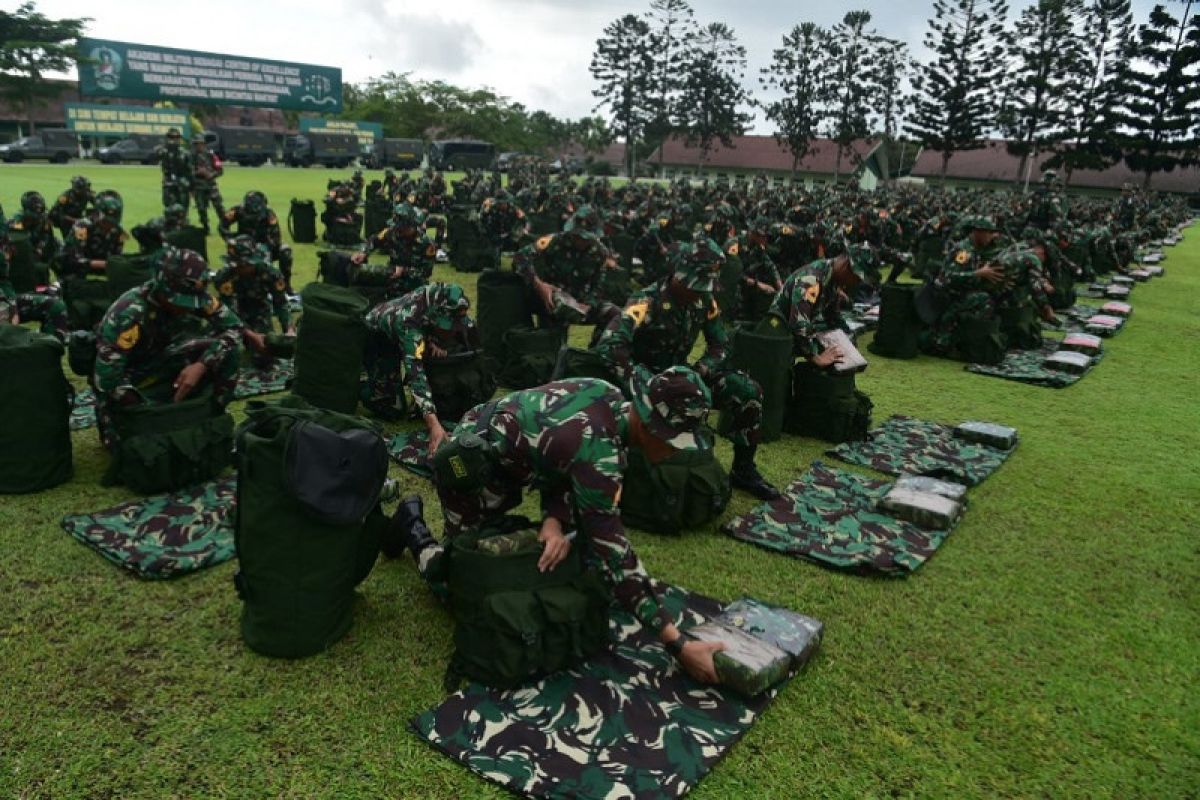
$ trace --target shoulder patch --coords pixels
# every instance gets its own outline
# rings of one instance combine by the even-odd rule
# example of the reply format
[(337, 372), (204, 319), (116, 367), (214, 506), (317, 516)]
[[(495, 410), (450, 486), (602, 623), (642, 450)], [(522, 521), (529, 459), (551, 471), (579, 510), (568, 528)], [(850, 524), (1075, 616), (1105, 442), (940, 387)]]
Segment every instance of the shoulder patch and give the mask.
[(805, 301), (810, 304), (815, 304), (819, 298), (820, 294), (820, 283), (813, 283), (807, 287), (804, 296)]
[(23, 223), (19, 220), (15, 220), (10, 223), (10, 228), (14, 230), (23, 230)]
[(727, 249), (727, 253), (732, 256), (739, 256), (739, 244), (736, 242), (731, 243)]
[(267, 223), (272, 225), (277, 224), (277, 217), (272, 213), (267, 215)]
[(232, 280), (227, 280), (220, 285), (218, 291), (223, 295), (227, 296), (232, 295), (234, 290)]
[(535, 246), (538, 251), (543, 251), (548, 247), (553, 239), (553, 234), (548, 234), (538, 239)]
[(794, 234), (794, 230), (791, 226), (785, 225), (780, 228), (780, 233), (785, 236), (790, 236)]
[(623, 314), (633, 320), (635, 327), (639, 326), (644, 322), (649, 310), (649, 302), (643, 301), (627, 306)]
[(419, 360), (423, 360), (426, 349), (426, 341), (422, 338), (418, 343), (415, 349), (414, 357)]
[(224, 217), (226, 221), (232, 222), (236, 220), (238, 212), (236, 208), (235, 209), (231, 209), (225, 213)]
[(286, 287), (286, 281), (281, 277), (277, 277), (275, 281), (275, 289), (278, 291), (284, 291)]
[(62, 205), (66, 205), (69, 201), (66, 195), (60, 195), (58, 199), (58, 204)]
[(117, 348), (123, 351), (127, 351), (133, 348), (137, 343), (140, 337), (140, 327), (135, 323), (118, 335), (116, 344)]
[(960, 265), (963, 265), (969, 262), (970, 256), (968, 252), (964, 250), (959, 250), (955, 257), (955, 262)]
[(706, 318), (711, 321), (719, 317), (721, 313), (720, 308), (715, 298), (711, 298), (710, 301), (710, 307)]

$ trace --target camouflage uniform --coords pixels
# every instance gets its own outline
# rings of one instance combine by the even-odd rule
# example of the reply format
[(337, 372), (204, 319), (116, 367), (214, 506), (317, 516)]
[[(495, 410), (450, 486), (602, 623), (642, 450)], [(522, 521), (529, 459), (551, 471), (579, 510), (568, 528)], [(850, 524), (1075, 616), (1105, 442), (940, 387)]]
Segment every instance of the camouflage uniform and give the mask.
[[(367, 256), (376, 251), (381, 251), (389, 255), (387, 265), (363, 263), (358, 275), (371, 277), (373, 283), (387, 282), (387, 297), (398, 298), (427, 284), (432, 273), (438, 248), (429, 238), (424, 227), (425, 217), (421, 211), (407, 204), (398, 204), (395, 209), (392, 218), (387, 227), (367, 239), (363, 246), (363, 251)], [(398, 267), (402, 273), (396, 277), (395, 272)]]
[(96, 198), (87, 179), (81, 176), (76, 176), (72, 181), (71, 188), (59, 195), (54, 205), (49, 211), (49, 219), (59, 230), (61, 235), (65, 240), (76, 221), (86, 217)]
[[(193, 165), (192, 191), (199, 220), (206, 234), (210, 231), (208, 212), (208, 206), (211, 205), (219, 219), (225, 215), (223, 200), (215, 180), (223, 174), (223, 167), (217, 155), (203, 146), (199, 146), (193, 153)], [(203, 139), (196, 139), (197, 145), (203, 144)], [(186, 208), (184, 214), (186, 219)]]
[[(612, 255), (594, 232), (586, 227), (579, 211), (567, 223), (562, 233), (543, 236), (517, 253), (513, 261), (514, 270), (532, 288), (535, 278), (553, 286), (552, 307), (547, 313), (558, 324), (590, 324), (603, 327), (620, 312), (604, 299), (604, 271), (612, 261)], [(581, 305), (590, 306), (585, 312)], [(543, 307), (538, 303), (537, 308), (542, 311)]]
[(930, 352), (945, 355), (955, 352), (955, 333), (962, 321), (969, 318), (990, 319), (996, 316), (995, 296), (990, 290), (990, 284), (975, 275), (976, 270), (993, 260), (1000, 250), (997, 243), (978, 251), (970, 239), (964, 239), (950, 249), (949, 255), (934, 281), (934, 286), (942, 295), (946, 304), (936, 323), (921, 333), (922, 347)]
[(249, 234), (257, 243), (266, 245), (270, 251), (271, 260), (277, 261), (290, 293), (293, 263), (292, 248), (283, 242), (277, 216), (267, 205), (265, 196), (260, 192), (248, 192), (242, 205), (235, 205), (226, 211), (218, 227), (218, 233), (226, 241), (236, 235)]
[(162, 204), (164, 208), (177, 203), (187, 209), (190, 201), (189, 192), (194, 173), (194, 160), (191, 153), (183, 149), (179, 142), (179, 135), (176, 130), (174, 136), (168, 131), (167, 144), (161, 149), (162, 193)]
[[(69, 329), (66, 304), (58, 297), (33, 293), (16, 293), (10, 279), (10, 259), (9, 242), (0, 228), (0, 324), (10, 324), (14, 311), (22, 322), (33, 321), (41, 321), (41, 333), (55, 336), (65, 342)], [(3, 216), (0, 210), (0, 221)]]
[(513, 203), (507, 192), (501, 191), (496, 197), (484, 199), (480, 212), (480, 226), (490, 243), (502, 251), (511, 251), (518, 248), (525, 233), (526, 223), (524, 212)]
[[(259, 333), (268, 334), (273, 333), (272, 314), (278, 320), (282, 331), (287, 331), (291, 325), (291, 316), (282, 273), (271, 266), (269, 252), (265, 246), (256, 244), (247, 236), (237, 237), (230, 247), (230, 254), (224, 257), (225, 265), (216, 275), (213, 282), (222, 301), (236, 313), (246, 327)], [(248, 265), (254, 269), (250, 275), (243, 274), (242, 267)]]
[(100, 217), (94, 220), (87, 218), (77, 221), (66, 240), (60, 258), (60, 274), (66, 277), (84, 277), (90, 274), (104, 274), (103, 271), (90, 269), (89, 262), (93, 260), (106, 260), (111, 256), (121, 254), (129, 236), (119, 224), (111, 218)]
[(59, 253), (60, 245), (54, 234), (54, 226), (45, 214), (44, 200), (41, 206), (42, 213), (30, 213), (23, 209), (7, 222), (9, 232), (23, 232), (27, 234), (36, 261), (45, 264), (54, 263)]
[[(97, 417), (102, 441), (110, 450), (117, 441), (112, 416), (114, 406), (169, 401), (174, 380), (182, 368), (198, 361), (206, 366), (205, 381), (212, 381), (214, 402), (222, 408), (233, 398), (239, 362), (239, 338), (243, 323), (233, 311), (207, 293), (207, 267), (197, 254), (171, 248), (162, 271), (154, 280), (128, 290), (111, 305), (98, 327), (96, 364), (91, 382), (97, 398)], [(187, 258), (186, 284), (182, 289), (174, 277)], [(168, 305), (187, 309), (188, 313), (178, 313)]]
[(445, 336), (460, 338), (461, 344), (468, 344), (474, 335), (474, 322), (466, 315), (470, 302), (460, 286), (442, 283), (433, 283), (376, 306), (367, 314), (366, 323), (370, 337), (366, 357), (369, 396), (366, 405), (373, 410), (398, 410), (402, 380), (411, 393), (419, 413), (423, 416), (438, 413), (425, 373), (424, 364), (429, 338), (446, 346)]
[(818, 333), (839, 327), (841, 320), (838, 310), (838, 291), (833, 279), (833, 259), (819, 259), (790, 275), (772, 302), (769, 314), (782, 320), (793, 337), (793, 353), (799, 357), (811, 358), (820, 354), (821, 348), (814, 336)]
[(739, 260), (742, 266), (742, 281), (739, 289), (736, 308), (722, 309), (722, 313), (728, 318), (753, 318), (755, 308), (761, 310), (771, 298), (756, 284), (761, 283), (773, 287), (777, 293), (782, 283), (778, 268), (768, 252), (766, 236), (770, 223), (763, 218), (755, 222), (753, 231), (745, 235), (732, 237), (726, 242), (724, 248), (728, 258)]
[[(489, 518), (517, 507), (524, 486), (534, 486), (540, 491), (543, 516), (558, 519), (564, 531), (577, 530), (580, 536), (571, 546), (586, 548), (586, 559), (608, 583), (619, 605), (635, 615), (644, 628), (657, 633), (671, 621), (664, 612), (654, 586), (625, 535), (618, 508), (626, 460), (625, 443), (629, 411), (620, 393), (611, 384), (595, 379), (562, 380), (495, 400), (495, 411), (479, 433), (495, 454), (499, 467), (485, 487), (475, 494), (438, 488), (444, 515), (446, 539), (481, 525)], [(431, 582), (444, 581), (445, 558), (441, 545), (430, 545), (421, 550), (418, 562), (422, 576)], [(468, 411), (457, 431), (475, 432), (486, 405)]]

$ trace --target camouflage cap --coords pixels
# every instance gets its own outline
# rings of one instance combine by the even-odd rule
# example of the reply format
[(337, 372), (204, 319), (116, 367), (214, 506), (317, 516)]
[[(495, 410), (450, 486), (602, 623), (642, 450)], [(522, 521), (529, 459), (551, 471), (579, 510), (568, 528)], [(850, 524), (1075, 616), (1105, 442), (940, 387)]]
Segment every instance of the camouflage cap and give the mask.
[(123, 204), (120, 197), (114, 194), (105, 194), (97, 198), (95, 205), (96, 210), (104, 217), (116, 220), (119, 220), (123, 212)]
[(1041, 179), (1043, 183), (1048, 183), (1056, 180), (1057, 176), (1057, 172), (1052, 169), (1048, 169), (1043, 172)]
[(243, 199), (242, 208), (243, 212), (252, 217), (258, 216), (266, 213), (267, 207), (267, 198), (261, 191), (253, 190), (247, 193)]
[(1000, 232), (1000, 229), (991, 217), (980, 215), (967, 217), (962, 224), (967, 228), (971, 230), (983, 230), (996, 232)]
[(711, 393), (698, 373), (689, 367), (675, 366), (654, 376), (633, 398), (634, 406), (641, 420), (652, 435), (677, 449), (705, 449), (712, 444), (707, 438), (698, 435), (712, 407)]
[(22, 210), (27, 213), (32, 215), (39, 216), (46, 212), (46, 204), (43, 196), (38, 191), (28, 191), (22, 194), (20, 202)]
[(407, 203), (399, 203), (394, 206), (390, 225), (400, 227), (415, 227), (420, 228), (425, 221), (424, 213), (419, 209)]
[(846, 253), (851, 269), (857, 277), (871, 287), (879, 286), (881, 275), (880, 275), (877, 252), (868, 244), (859, 243), (846, 247)]
[(259, 260), (269, 260), (269, 252), (264, 245), (260, 245), (250, 234), (241, 234), (230, 240), (227, 245), (227, 253), (233, 261), (244, 263)]
[(70, 182), (72, 189), (81, 191), (88, 190), (92, 187), (90, 181), (86, 176), (74, 176)]
[(599, 218), (595, 210), (592, 206), (584, 204), (579, 207), (566, 222), (563, 227), (563, 231), (569, 233), (595, 233), (599, 226)]
[(446, 330), (452, 330), (455, 325), (470, 309), (470, 302), (461, 286), (454, 284), (435, 282), (424, 287), (429, 322), (439, 329)]
[(456, 433), (439, 447), (432, 460), (433, 480), (438, 488), (457, 492), (472, 493), (480, 491), (490, 480), (496, 465), (496, 458), (492, 448), (483, 437), (474, 431), (468, 429)]
[(197, 311), (207, 308), (213, 301), (208, 291), (209, 279), (208, 266), (199, 254), (191, 250), (175, 248), (170, 248), (164, 257), (160, 271), (152, 280), (153, 288), (164, 295), (167, 302), (177, 307)]
[(182, 135), (179, 129), (172, 127), (165, 134), (166, 138), (172, 140), (177, 139), (181, 139)]
[(715, 290), (717, 278), (725, 259), (724, 251), (706, 235), (700, 235), (689, 245), (683, 247), (676, 253), (673, 277), (690, 290), (698, 293), (709, 294)]

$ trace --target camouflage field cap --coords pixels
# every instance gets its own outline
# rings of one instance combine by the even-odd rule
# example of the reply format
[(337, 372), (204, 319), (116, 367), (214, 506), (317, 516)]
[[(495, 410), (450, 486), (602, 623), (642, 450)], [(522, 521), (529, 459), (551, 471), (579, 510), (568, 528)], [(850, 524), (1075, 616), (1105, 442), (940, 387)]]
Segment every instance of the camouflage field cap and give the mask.
[(872, 287), (879, 285), (881, 277), (879, 269), (877, 252), (868, 244), (861, 243), (847, 246), (846, 253), (852, 270), (857, 277)]
[(652, 435), (677, 449), (704, 449), (711, 445), (707, 438), (700, 435), (700, 431), (712, 407), (711, 393), (699, 375), (690, 367), (676, 366), (655, 375), (633, 399), (638, 416)]
[(495, 457), (489, 444), (478, 434), (470, 429), (455, 434), (439, 447), (432, 460), (433, 477), (436, 486), (452, 491), (471, 493), (480, 491), (490, 480), (495, 468)]
[(425, 220), (424, 214), (417, 208), (407, 203), (399, 203), (394, 206), (391, 221), (391, 225), (397, 227), (411, 227), (420, 228)]
[(119, 196), (112, 194), (107, 194), (98, 197), (95, 203), (95, 207), (101, 216), (119, 221), (123, 212), (123, 204)]
[(470, 306), (470, 302), (463, 289), (455, 284), (436, 282), (428, 285), (424, 288), (429, 316), (429, 321), (436, 327), (443, 330), (451, 330), (468, 313)]
[(980, 215), (968, 217), (964, 222), (964, 226), (971, 230), (983, 230), (987, 231), (1000, 232), (1000, 229), (991, 217)]
[(199, 311), (208, 307), (212, 302), (212, 298), (208, 292), (209, 278), (208, 267), (203, 258), (193, 250), (170, 248), (163, 260), (161, 270), (153, 280), (154, 289), (162, 293), (170, 304), (180, 308)]
[(38, 191), (28, 191), (22, 194), (20, 201), (22, 210), (28, 214), (39, 217), (46, 212), (46, 206), (44, 198)]
[(77, 191), (85, 191), (90, 190), (91, 186), (90, 180), (84, 176), (75, 176), (70, 180), (71, 188)]
[(163, 217), (168, 220), (177, 221), (186, 219), (186, 209), (181, 204), (175, 203), (164, 207)]
[(165, 135), (168, 142), (176, 143), (183, 138), (179, 128), (169, 128)]
[(243, 263), (262, 259), (265, 255), (260, 249), (260, 245), (249, 234), (242, 234), (235, 237), (228, 242), (227, 251), (232, 260)]
[(594, 233), (599, 227), (599, 219), (593, 207), (585, 204), (579, 207), (563, 226), (563, 231), (567, 233)]
[(701, 293), (712, 293), (715, 289), (718, 276), (725, 259), (724, 253), (718, 245), (705, 235), (698, 236), (690, 245), (682, 249), (675, 259), (674, 277), (682, 283), (689, 290)]

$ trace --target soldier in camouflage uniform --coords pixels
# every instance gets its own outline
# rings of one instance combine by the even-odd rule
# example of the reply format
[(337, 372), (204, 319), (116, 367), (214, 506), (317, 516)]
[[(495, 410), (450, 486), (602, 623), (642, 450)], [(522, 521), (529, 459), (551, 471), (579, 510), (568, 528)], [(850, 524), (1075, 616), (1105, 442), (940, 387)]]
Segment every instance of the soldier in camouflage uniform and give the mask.
[(186, 210), (190, 201), (190, 192), (194, 171), (194, 162), (191, 154), (182, 148), (182, 137), (178, 129), (172, 128), (167, 131), (164, 145), (161, 151), (162, 191), (162, 204), (164, 208), (174, 204), (181, 204)]
[(988, 217), (971, 217), (963, 222), (971, 235), (953, 247), (934, 281), (934, 286), (944, 307), (932, 327), (922, 331), (920, 337), (922, 349), (937, 355), (952, 355), (956, 352), (955, 335), (962, 321), (967, 318), (992, 319), (996, 316), (996, 292), (1010, 285), (1010, 281), (996, 261), (1001, 248), (999, 227)]
[(204, 381), (212, 382), (214, 404), (223, 409), (234, 396), (239, 358), (239, 336), (244, 325), (234, 312), (208, 293), (208, 266), (195, 251), (171, 249), (166, 256), (161, 270), (155, 278), (122, 294), (109, 308), (98, 328), (96, 366), (91, 382), (97, 398), (97, 414), (102, 442), (110, 450), (116, 443), (113, 408), (149, 402), (178, 402), (186, 398)]
[(228, 243), (228, 254), (224, 257), (225, 265), (213, 280), (222, 301), (235, 312), (244, 325), (243, 337), (256, 353), (255, 362), (260, 367), (269, 366), (273, 360), (266, 350), (266, 336), (274, 332), (272, 317), (278, 320), (282, 333), (294, 333), (283, 274), (271, 265), (270, 254), (266, 246), (257, 243), (248, 235), (240, 235)]
[[(223, 166), (219, 157), (208, 149), (203, 137), (198, 136), (193, 142), (193, 164), (192, 191), (199, 220), (206, 235), (210, 232), (208, 213), (208, 207), (211, 203), (219, 221), (225, 214), (223, 202), (216, 180), (223, 175)], [(184, 218), (186, 223), (186, 208), (184, 208)]]
[[(425, 215), (420, 210), (406, 203), (396, 206), (387, 227), (365, 241), (360, 252), (354, 254), (353, 261), (361, 266), (357, 274), (373, 284), (386, 282), (388, 298), (397, 298), (425, 285), (431, 276), (438, 249), (426, 234)], [(377, 250), (388, 254), (387, 266), (367, 263), (368, 256)]]
[(732, 485), (764, 500), (778, 497), (778, 491), (760, 474), (755, 463), (762, 413), (762, 390), (746, 373), (731, 368), (728, 363), (729, 336), (712, 293), (724, 259), (723, 250), (702, 234), (690, 245), (675, 252), (672, 276), (631, 295), (622, 314), (611, 321), (595, 347), (610, 371), (628, 392), (634, 366), (639, 363), (657, 372), (686, 362), (698, 337), (703, 335), (707, 350), (694, 367), (712, 390), (715, 407), (728, 411), (734, 420), (728, 437), (734, 442), (734, 459), (730, 475)]
[(27, 234), (36, 261), (45, 264), (53, 263), (56, 259), (59, 251), (59, 243), (54, 234), (54, 226), (48, 217), (45, 201), (41, 194), (35, 191), (24, 192), (21, 198), (21, 211), (7, 222), (9, 232), (22, 232)]
[(0, 207), (0, 324), (20, 324), (26, 321), (41, 321), (41, 333), (55, 336), (65, 342), (69, 327), (66, 307), (62, 300), (53, 296), (34, 293), (16, 293), (10, 278), (11, 249), (8, 237), (10, 222), (5, 222), (4, 211)]
[[(536, 486), (541, 494), (542, 522), (538, 538), (544, 545), (538, 567), (542, 572), (554, 569), (575, 545), (585, 547), (585, 561), (602, 576), (617, 601), (673, 652), (690, 675), (709, 684), (717, 680), (711, 656), (722, 647), (683, 638), (666, 612), (657, 591), (625, 535), (619, 511), (627, 442), (631, 437), (654, 437), (647, 422), (610, 383), (594, 379), (575, 379), (556, 382), (512, 394), (468, 411), (453, 437), (434, 456), (434, 472), (445, 523), (445, 539), (450, 539), (518, 506), (525, 486)], [(444, 548), (432, 538), (423, 520), (420, 498), (414, 497), (402, 502), (393, 519), (393, 533), (402, 538), (417, 560), (423, 578), (434, 584), (445, 582)], [(673, 405), (673, 397), (681, 397), (686, 410), (664, 416), (693, 427), (697, 417), (690, 412), (697, 389), (693, 382), (667, 375), (648, 407)], [(574, 543), (565, 534), (573, 529), (579, 533)]]
[(1058, 189), (1056, 182), (1056, 173), (1052, 170), (1048, 170), (1043, 173), (1041, 185), (1035, 192), (1031, 200), (1027, 219), (1028, 224), (1042, 231), (1055, 231), (1067, 220), (1067, 213), (1065, 203)]
[(97, 198), (95, 219), (85, 217), (76, 222), (64, 244), (60, 259), (60, 273), (64, 278), (69, 277), (83, 278), (90, 274), (104, 274), (109, 256), (120, 255), (129, 236), (119, 224), (123, 208), (121, 200), (111, 194)]
[(83, 176), (76, 176), (71, 179), (71, 186), (67, 191), (59, 195), (54, 206), (49, 212), (49, 219), (58, 229), (64, 241), (77, 220), (87, 217), (90, 208), (96, 199), (89, 180)]
[(249, 234), (257, 243), (266, 245), (270, 251), (272, 261), (278, 262), (278, 268), (284, 276), (287, 292), (292, 293), (291, 283), (293, 263), (293, 257), (291, 247), (283, 242), (277, 215), (269, 208), (265, 195), (259, 191), (251, 191), (246, 194), (242, 204), (231, 207), (223, 216), (218, 228), (219, 235), (227, 241), (236, 235)]
[(369, 398), (365, 404), (373, 413), (386, 419), (399, 418), (402, 380), (412, 394), (414, 402), (428, 429), (430, 456), (448, 436), (440, 421), (424, 368), (426, 357), (441, 358), (456, 344), (471, 345), (477, 342), (477, 333), (469, 314), (470, 303), (462, 288), (454, 284), (434, 283), (419, 288), (401, 297), (381, 303), (367, 314), (366, 320), (369, 336), (366, 358)]
[(349, 184), (342, 183), (329, 190), (324, 201), (324, 208), (320, 217), (324, 227), (323, 240), (333, 245), (355, 245), (362, 241), (363, 215), (357, 211), (358, 201), (353, 189)]
[(604, 299), (604, 270), (616, 268), (616, 260), (594, 231), (597, 223), (590, 206), (582, 206), (567, 222), (562, 233), (546, 235), (519, 251), (513, 261), (514, 271), (524, 279), (541, 306), (540, 315), (551, 325), (589, 324), (597, 326), (597, 335), (620, 310)]
[(823, 350), (815, 334), (842, 327), (840, 308), (864, 282), (869, 286), (879, 286), (879, 276), (875, 254), (868, 244), (851, 245), (845, 253), (829, 259), (819, 259), (793, 273), (776, 296), (768, 312), (769, 317), (780, 321), (793, 336), (793, 353), (821, 368), (833, 365), (843, 356), (839, 347)]
[(485, 236), (491, 244), (502, 252), (517, 250), (528, 229), (525, 213), (512, 202), (512, 198), (506, 190), (500, 190), (495, 196), (484, 200), (480, 212), (480, 226)]
[(768, 239), (771, 223), (766, 217), (757, 217), (750, 226), (746, 234), (741, 236), (734, 235), (725, 242), (725, 250), (728, 257), (738, 259), (743, 267), (736, 308), (721, 310), (726, 317), (751, 319), (755, 317), (753, 309), (760, 309), (767, 304), (761, 301), (775, 296), (783, 284), (778, 269), (768, 251)]

